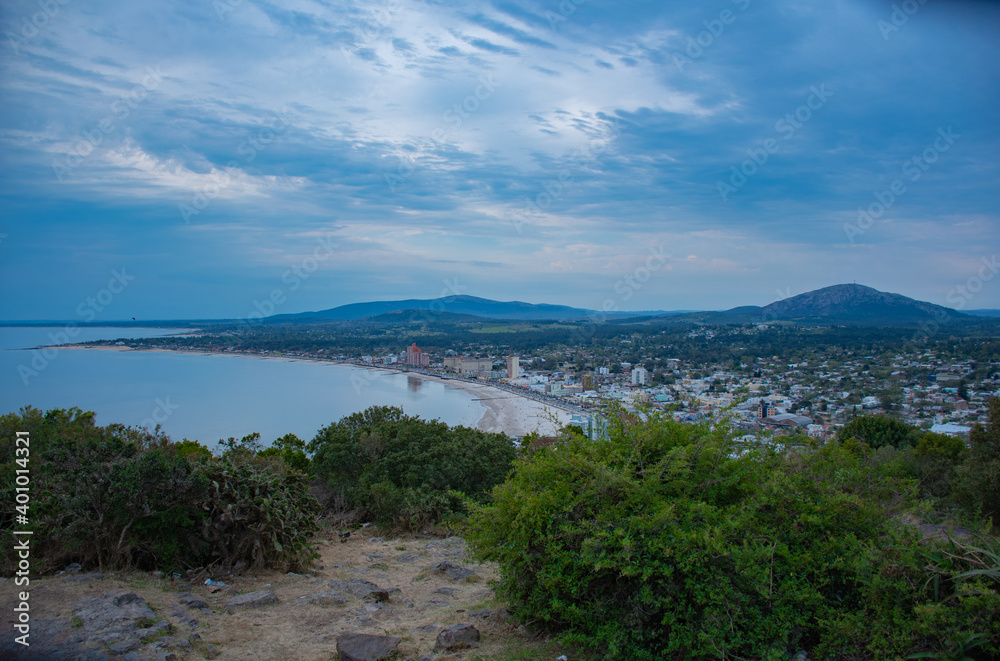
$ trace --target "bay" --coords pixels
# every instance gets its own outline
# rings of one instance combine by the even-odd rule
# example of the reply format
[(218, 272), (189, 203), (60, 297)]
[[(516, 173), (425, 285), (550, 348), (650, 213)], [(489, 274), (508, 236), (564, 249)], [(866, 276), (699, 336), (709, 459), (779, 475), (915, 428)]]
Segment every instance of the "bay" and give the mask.
[[(173, 440), (192, 439), (213, 447), (219, 439), (259, 432), (265, 445), (284, 434), (293, 433), (308, 442), (321, 427), (373, 405), (397, 405), (410, 415), (474, 427), (486, 409), (470, 393), (440, 382), (413, 375), (349, 366), (257, 357), (62, 348), (36, 349), (63, 339), (60, 328), (14, 327), (0, 329), (0, 415), (28, 405), (44, 410), (74, 407), (95, 411), (100, 426), (115, 422), (152, 428), (158, 423)], [(80, 328), (72, 341), (158, 336), (183, 332), (172, 329), (113, 328)]]

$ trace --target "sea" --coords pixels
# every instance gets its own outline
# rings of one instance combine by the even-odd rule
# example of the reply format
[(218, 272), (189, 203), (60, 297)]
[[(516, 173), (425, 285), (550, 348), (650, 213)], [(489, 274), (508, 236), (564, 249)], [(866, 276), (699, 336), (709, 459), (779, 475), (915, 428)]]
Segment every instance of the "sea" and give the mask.
[(0, 327), (0, 414), (15, 412), (28, 405), (42, 410), (76, 407), (96, 413), (97, 425), (117, 423), (154, 429), (157, 425), (174, 440), (193, 439), (213, 448), (220, 439), (259, 433), (264, 446), (289, 432), (308, 442), (323, 427), (373, 405), (399, 406), (408, 414), (474, 428), (486, 408), (474, 395), (451, 385), (415, 375), (352, 366), (246, 356), (76, 349), (44, 346), (102, 340), (161, 336), (187, 332), (179, 329), (90, 327), (73, 329), (73, 338), (61, 327)]

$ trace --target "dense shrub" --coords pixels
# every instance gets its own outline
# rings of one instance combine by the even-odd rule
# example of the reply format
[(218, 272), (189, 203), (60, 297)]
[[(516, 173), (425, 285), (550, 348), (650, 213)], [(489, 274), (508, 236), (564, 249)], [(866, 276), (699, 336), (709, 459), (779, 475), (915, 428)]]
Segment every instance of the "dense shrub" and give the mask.
[(350, 415), (320, 430), (310, 444), (316, 475), (341, 497), (344, 507), (361, 509), (362, 513), (380, 523), (412, 528), (438, 521), (450, 513), (461, 511), (464, 498), (480, 501), (487, 497), (492, 488), (503, 481), (510, 469), (515, 453), (513, 441), (505, 435), (487, 433), (461, 426), (451, 427), (439, 421), (427, 421), (404, 414), (401, 408), (383, 406)]
[(839, 430), (837, 435), (841, 442), (853, 438), (864, 442), (873, 448), (877, 448), (886, 446), (901, 447), (912, 445), (916, 443), (920, 433), (918, 429), (899, 420), (883, 415), (866, 415), (854, 419)]
[[(34, 570), (47, 571), (73, 562), (100, 567), (180, 568), (212, 564), (286, 566), (301, 564), (313, 555), (307, 542), (316, 528), (314, 517), (318, 504), (307, 495), (306, 477), (273, 460), (237, 454), (216, 459), (199, 444), (188, 441), (177, 444), (161, 434), (114, 424), (103, 427), (95, 425), (94, 414), (76, 409), (42, 412), (30, 408), (0, 417), (0, 472), (4, 498), (14, 501), (15, 432), (30, 432), (31, 499), (29, 512)], [(13, 514), (8, 508), (0, 517), (0, 572), (9, 574), (13, 567), (12, 538)]]
[[(799, 449), (735, 446), (726, 429), (681, 425), (655, 415), (638, 424), (613, 415), (607, 440), (589, 441), (573, 433), (516, 461), (513, 475), (493, 492), (495, 502), (474, 508), (468, 538), (479, 556), (500, 565), (499, 591), (521, 618), (564, 633), (566, 639), (599, 647), (612, 659), (728, 658), (784, 659), (802, 649), (812, 658), (873, 659), (946, 648), (946, 641), (977, 633), (989, 635), (992, 651), (1000, 641), (1000, 598), (984, 576), (974, 575), (934, 588), (916, 532), (892, 516), (911, 499), (915, 486), (891, 446), (875, 452), (863, 443)], [(954, 574), (982, 567), (969, 558), (954, 565)]]
[(970, 447), (963, 462), (956, 471), (954, 490), (958, 501), (970, 509), (984, 516), (991, 518), (995, 526), (1000, 525), (1000, 398), (994, 396), (989, 402), (987, 425), (977, 424), (972, 430), (969, 437)]

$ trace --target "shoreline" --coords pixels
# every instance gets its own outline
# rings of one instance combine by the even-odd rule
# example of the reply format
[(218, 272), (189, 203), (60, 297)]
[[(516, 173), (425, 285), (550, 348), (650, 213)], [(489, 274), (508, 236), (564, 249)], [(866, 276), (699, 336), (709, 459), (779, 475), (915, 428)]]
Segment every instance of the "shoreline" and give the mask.
[(474, 426), (481, 431), (492, 433), (503, 433), (515, 437), (522, 437), (534, 431), (542, 435), (554, 435), (561, 426), (569, 423), (571, 414), (553, 404), (547, 404), (517, 393), (485, 383), (474, 382), (388, 366), (362, 365), (351, 362), (279, 355), (263, 355), (246, 353), (157, 348), (137, 349), (128, 346), (65, 344), (51, 347), (58, 349), (91, 350), (128, 352), (173, 353), (196, 355), (230, 356), (299, 362), (337, 366), (347, 366), (382, 374), (392, 374), (405, 375), (436, 382), (467, 392), (484, 407), (484, 411)]

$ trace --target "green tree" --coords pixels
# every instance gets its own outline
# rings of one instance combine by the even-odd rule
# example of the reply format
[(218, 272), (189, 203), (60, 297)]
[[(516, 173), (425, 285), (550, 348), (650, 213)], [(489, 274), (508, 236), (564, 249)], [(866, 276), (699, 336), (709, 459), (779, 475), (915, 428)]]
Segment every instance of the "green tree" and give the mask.
[(916, 442), (919, 431), (912, 426), (890, 417), (879, 415), (865, 415), (854, 419), (838, 431), (838, 439), (845, 441), (853, 438), (861, 441), (876, 449), (884, 446), (901, 447), (912, 445)]
[(414, 527), (439, 520), (447, 514), (461, 510), (463, 496), (480, 502), (487, 497), (491, 489), (506, 477), (515, 455), (514, 441), (502, 434), (490, 434), (462, 426), (451, 427), (439, 421), (428, 421), (406, 415), (397, 407), (371, 407), (363, 412), (353, 414), (321, 429), (310, 443), (316, 475), (341, 496), (345, 507), (358, 508), (379, 522)]
[(969, 433), (970, 449), (965, 459), (957, 470), (955, 489), (957, 499), (968, 508), (992, 519), (995, 524), (1000, 522), (1000, 398), (994, 397), (988, 401), (988, 413), (986, 425), (977, 424)]
[(275, 440), (270, 447), (259, 451), (258, 455), (264, 457), (276, 457), (283, 461), (289, 468), (300, 471), (308, 475), (312, 472), (311, 462), (305, 451), (306, 443), (294, 434), (290, 433)]

